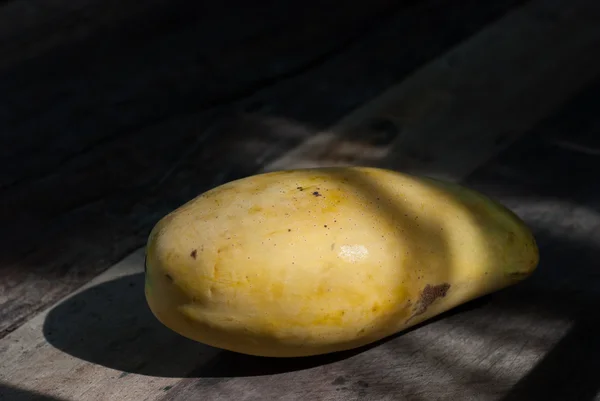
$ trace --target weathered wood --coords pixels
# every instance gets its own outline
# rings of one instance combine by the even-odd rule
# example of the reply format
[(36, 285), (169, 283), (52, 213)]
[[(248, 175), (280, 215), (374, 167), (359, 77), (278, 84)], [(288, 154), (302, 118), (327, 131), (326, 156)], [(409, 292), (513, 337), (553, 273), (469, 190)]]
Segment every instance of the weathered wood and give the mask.
[(9, 1), (3, 0), (0, 4), (0, 55), (0, 70), (7, 68), (17, 63), (33, 58), (51, 50), (56, 47), (83, 40), (111, 26), (132, 18), (138, 13), (164, 13), (168, 11), (165, 6), (165, 0), (146, 1), (143, 5), (138, 2), (104, 1), (98, 0), (84, 0), (75, 2), (55, 1), (38, 2), (33, 0), (23, 0)]
[[(493, 195), (523, 217), (534, 229), (542, 257), (539, 272), (522, 285), (511, 301), (513, 309), (530, 308), (535, 312), (529, 320), (535, 322), (548, 316), (560, 317), (564, 322), (551, 337), (551, 343), (538, 351), (535, 366), (503, 397), (501, 401), (532, 400), (599, 400), (600, 343), (596, 340), (600, 334), (600, 320), (598, 310), (600, 303), (600, 277), (597, 260), (600, 247), (600, 191), (595, 183), (600, 170), (598, 155), (600, 148), (598, 109), (600, 105), (600, 80), (565, 106), (557, 115), (544, 120), (519, 146), (512, 147), (498, 158), (496, 162), (468, 178), (466, 184)], [(526, 334), (519, 342), (526, 345), (529, 338)]]
[(0, 383), (0, 401), (65, 401), (58, 398), (45, 395), (4, 385)]
[[(203, 54), (207, 49), (218, 47), (226, 53), (241, 42), (251, 47), (255, 39), (262, 39), (286, 26), (293, 25), (295, 29), (289, 31), (277, 39), (282, 50), (303, 41), (302, 36), (309, 37), (324, 29), (333, 32), (344, 25), (363, 22), (380, 13), (383, 6), (390, 13), (393, 7), (406, 7), (415, 1), (409, 0), (394, 2), (387, 0), (375, 0), (368, 8), (357, 4), (340, 10), (338, 3), (330, 0), (318, 2), (318, 7), (307, 13), (307, 1), (292, 0), (285, 3), (270, 1), (257, 3), (251, 6), (240, 0), (228, 0), (220, 2), (190, 2), (179, 0), (158, 0), (125, 2), (113, 0), (84, 0), (74, 3), (61, 0), (48, 0), (42, 3), (29, 0), (5, 1), (0, 7), (0, 53), (4, 56), (0, 60), (0, 71), (12, 68), (22, 62), (32, 61), (56, 51), (74, 46), (89, 56), (104, 48), (115, 46), (124, 50), (129, 46), (138, 46), (142, 43), (185, 30), (197, 33), (194, 48)], [(349, 31), (337, 31), (342, 37), (320, 37), (321, 40), (335, 41), (343, 38)], [(265, 56), (264, 49), (260, 48), (255, 57)]]
[[(366, 8), (359, 2), (340, 7), (338, 2), (324, 2), (307, 14), (305, 2), (274, 2), (264, 10), (240, 1), (234, 2), (252, 17), (239, 24), (241, 14), (231, 13), (231, 4), (215, 2), (197, 7), (196, 2), (166, 3), (123, 23), (94, 32), (81, 41), (72, 41), (0, 73), (0, 93), (9, 100), (0, 113), (0, 220), (4, 227), (0, 250), (0, 337), (18, 327), (27, 318), (71, 292), (144, 243), (149, 229), (161, 215), (214, 185), (256, 172), (266, 163), (308, 137), (315, 127), (327, 126), (453, 44), (461, 40), (504, 12), (518, 0), (503, 0), (490, 5), (478, 1), (458, 11), (450, 0), (429, 0), (409, 8), (406, 2), (375, 0)], [(153, 19), (163, 6), (169, 8), (162, 26)], [(295, 119), (312, 128), (301, 129), (288, 123)], [(259, 113), (256, 118), (238, 116), (244, 111)], [(280, 116), (279, 122), (259, 115)]]
[[(600, 230), (596, 191), (585, 191), (583, 186), (596, 177), (583, 157), (564, 159), (572, 147), (595, 150), (580, 140), (549, 154), (555, 166), (580, 167), (579, 190), (569, 178), (544, 162), (533, 177), (526, 174), (531, 165), (515, 165), (515, 153), (522, 160), (533, 160), (535, 152), (543, 151), (549, 131), (555, 136), (552, 143), (564, 143), (577, 126), (583, 140), (592, 136), (600, 92), (596, 89), (545, 125), (503, 154), (496, 162), (468, 178), (468, 183), (502, 199), (517, 210), (541, 235), (542, 258), (548, 252), (553, 268), (543, 261), (538, 275), (529, 282), (470, 305), (463, 309), (362, 352), (290, 361), (248, 357), (220, 351), (183, 339), (157, 323), (147, 310), (142, 295), (141, 250), (101, 275), (79, 292), (36, 317), (0, 341), (0, 383), (68, 399), (213, 399), (217, 400), (308, 399), (348, 400), (437, 399), (492, 400), (507, 394), (508, 399), (522, 399), (522, 395), (539, 394), (539, 375), (524, 376), (541, 360), (540, 371), (548, 371), (572, 386), (577, 377), (559, 373), (573, 343), (588, 346), (577, 328), (560, 343), (561, 336), (568, 333), (572, 319), (591, 318), (575, 325), (585, 328), (597, 327), (589, 308), (597, 298), (597, 274), (584, 268), (592, 259)], [(586, 68), (597, 58), (572, 59), (567, 69), (563, 63), (565, 52), (574, 55), (598, 39), (594, 21), (600, 7), (593, 1), (558, 1), (551, 4), (540, 0), (526, 5), (460, 47), (471, 49), (468, 59), (487, 56), (483, 50), (506, 56), (513, 49), (520, 54), (524, 42), (547, 49), (539, 56), (564, 66), (547, 75), (544, 67), (532, 72), (544, 75), (548, 86), (559, 85), (550, 78), (566, 80), (580, 88), (591, 76)], [(490, 118), (488, 130), (480, 132), (495, 140), (503, 131), (502, 119), (521, 115), (518, 95), (504, 99), (515, 106), (495, 115), (487, 109), (498, 104), (494, 99), (483, 99), (477, 110)], [(597, 366), (587, 359), (579, 372), (584, 381), (570, 395), (585, 401), (593, 399), (596, 382), (589, 381), (584, 368)], [(522, 45), (505, 45), (502, 33), (541, 26), (539, 36), (510, 36)], [(434, 109), (428, 116), (438, 124), (456, 122), (457, 116), (449, 112), (437, 114)], [(447, 150), (467, 158), (471, 144), (459, 141)], [(566, 99), (538, 98), (546, 113)], [(549, 46), (543, 38), (555, 39), (554, 32), (562, 32), (561, 41), (575, 47)], [(496, 154), (498, 147), (484, 147), (474, 160), (484, 160)], [(580, 258), (583, 250), (583, 267), (564, 271), (565, 262)], [(557, 343), (557, 353), (544, 368), (542, 357)], [(471, 94), (458, 92), (452, 101), (464, 106)], [(476, 167), (476, 161), (467, 169), (461, 168), (450, 177), (455, 180)], [(580, 65), (581, 81), (575, 80), (573, 64)], [(522, 185), (515, 186), (513, 175), (526, 177)], [(502, 76), (491, 74), (490, 86), (497, 89), (496, 80)], [(546, 195), (546, 209), (539, 208), (539, 196)], [(430, 162), (439, 171), (444, 171), (445, 163)], [(575, 234), (572, 241), (561, 236), (566, 230)], [(549, 130), (562, 124), (572, 130)], [(527, 91), (527, 86), (514, 89), (511, 94)], [(509, 388), (525, 376), (512, 394)], [(421, 161), (413, 166), (418, 170), (427, 164)], [(563, 214), (574, 213), (570, 224)], [(455, 159), (450, 155), (443, 159), (448, 163)], [(514, 205), (531, 206), (529, 211)], [(413, 132), (432, 132), (415, 128)], [(572, 93), (563, 89), (563, 97)], [(511, 58), (498, 58), (510, 63)]]
[(418, 71), (380, 96), (347, 116), (328, 132), (309, 138), (306, 142), (268, 166), (266, 170), (333, 165), (366, 164), (389, 167), (449, 179), (465, 176), (487, 159), (490, 154), (497, 153), (576, 93), (599, 73), (600, 57), (595, 49), (600, 48), (599, 31), (597, 27), (598, 11), (592, 4), (564, 16), (563, 4), (559, 2), (540, 11), (534, 7), (511, 17), (512, 27), (495, 25), (486, 29), (468, 46), (459, 46)]

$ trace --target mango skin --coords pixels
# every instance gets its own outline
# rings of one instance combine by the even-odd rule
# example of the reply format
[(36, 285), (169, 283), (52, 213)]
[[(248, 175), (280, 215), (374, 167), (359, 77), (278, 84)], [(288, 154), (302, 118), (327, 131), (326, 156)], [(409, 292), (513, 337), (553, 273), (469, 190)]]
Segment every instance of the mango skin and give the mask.
[(261, 174), (230, 182), (206, 192), (164, 217), (151, 231), (146, 250), (146, 298), (150, 308), (159, 321), (181, 335), (214, 347), (251, 355), (277, 357), (309, 356), (351, 349), (369, 344), (406, 329), (468, 301), (516, 283), (531, 275), (539, 261), (538, 249), (531, 231), (515, 214), (483, 195), (458, 185), (388, 170), (366, 167), (339, 167), (281, 171)]

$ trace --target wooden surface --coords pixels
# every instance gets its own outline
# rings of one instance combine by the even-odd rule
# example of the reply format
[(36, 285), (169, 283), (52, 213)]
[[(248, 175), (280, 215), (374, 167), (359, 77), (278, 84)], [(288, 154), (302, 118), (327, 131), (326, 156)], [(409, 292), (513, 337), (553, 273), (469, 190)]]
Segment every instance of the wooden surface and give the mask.
[[(439, 0), (414, 4), (376, 1), (370, 10), (326, 3), (318, 14), (281, 21), (256, 20), (254, 40), (245, 42), (232, 32), (227, 53), (217, 46), (199, 64), (188, 43), (203, 32), (193, 18), (172, 10), (189, 24), (134, 38), (142, 43), (127, 53), (112, 44), (67, 63), (63, 57), (76, 55), (96, 38), (70, 36), (63, 46), (28, 61), (23, 49), (20, 65), (1, 73), (0, 88), (11, 100), (1, 122), (2, 137), (1, 218), (5, 222), (0, 283), (0, 400), (233, 400), (538, 400), (600, 400), (600, 353), (598, 313), (600, 281), (596, 260), (600, 243), (600, 193), (594, 184), (598, 176), (600, 84), (600, 4), (590, 0), (470, 3), (459, 9)], [(462, 181), (499, 199), (523, 217), (536, 232), (542, 256), (539, 272), (527, 282), (470, 304), (373, 347), (332, 356), (294, 360), (271, 360), (224, 352), (186, 340), (157, 323), (143, 301), (142, 248), (107, 270), (113, 262), (143, 245), (149, 227), (167, 211), (209, 187), (254, 172), (299, 166), (368, 163)], [(288, 36), (314, 18), (316, 22), (299, 36)], [(310, 51), (294, 53), (301, 43), (311, 43)], [(202, 69), (213, 60), (220, 60), (219, 68)], [(144, 20), (129, 9), (121, 15)], [(230, 19), (225, 10), (210, 11)]]

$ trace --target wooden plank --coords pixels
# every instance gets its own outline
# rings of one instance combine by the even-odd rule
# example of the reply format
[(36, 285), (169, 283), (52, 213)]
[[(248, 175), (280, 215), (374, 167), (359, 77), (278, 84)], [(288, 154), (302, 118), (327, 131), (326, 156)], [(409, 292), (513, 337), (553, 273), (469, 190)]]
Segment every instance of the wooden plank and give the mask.
[[(135, 135), (144, 128), (189, 113), (198, 113), (224, 106), (234, 107), (235, 103), (263, 88), (278, 83), (278, 79), (293, 76), (330, 55), (336, 53), (386, 20), (381, 18), (382, 13), (393, 12), (388, 0), (376, 0), (369, 9), (350, 8), (341, 13), (330, 5), (311, 16), (317, 23), (327, 18), (335, 11), (338, 17), (333, 24), (319, 23), (307, 33), (298, 29), (307, 24), (308, 16), (268, 15), (237, 28), (239, 21), (225, 8), (219, 7), (177, 26), (168, 26), (157, 33), (153, 19), (141, 17), (133, 27), (125, 26), (131, 31), (142, 30), (136, 34), (104, 33), (85, 42), (66, 46), (29, 62), (14, 65), (0, 76), (0, 87), (4, 96), (10, 99), (0, 127), (5, 131), (1, 141), (10, 149), (3, 149), (1, 161), (11, 170), (0, 174), (0, 187), (10, 186), (27, 179), (43, 176), (69, 161), (78, 154), (126, 135)], [(177, 18), (196, 13), (194, 8), (174, 7), (178, 11)], [(231, 28), (231, 32), (222, 33), (220, 46), (212, 38), (223, 28)], [(40, 151), (40, 144), (48, 146), (53, 151)], [(30, 121), (35, 117), (39, 127)], [(287, 39), (275, 36), (271, 33), (277, 33)], [(28, 164), (21, 160), (29, 156)], [(240, 62), (245, 68), (239, 71)], [(314, 46), (304, 47), (315, 41)]]
[(0, 401), (64, 401), (59, 398), (48, 396), (41, 394), (4, 385), (0, 383)]
[(86, 0), (74, 2), (68, 2), (57, 0), (39, 2), (31, 0), (0, 1), (0, 52), (3, 56), (0, 60), (0, 70), (47, 52), (55, 47), (79, 41), (93, 35), (111, 25), (130, 19), (139, 13), (151, 13), (155, 11), (167, 12), (163, 0), (146, 1), (142, 6), (139, 2), (133, 2)]
[[(74, 2), (59, 0), (47, 0), (43, 2), (32, 0), (2, 0), (0, 4), (0, 52), (3, 56), (0, 60), (0, 71), (10, 69), (19, 64), (38, 59), (56, 51), (74, 46), (89, 56), (91, 46), (100, 50), (108, 45), (123, 49), (140, 44), (149, 39), (154, 39), (158, 36), (188, 29), (195, 24), (204, 35), (213, 32), (211, 37), (199, 36), (195, 38), (199, 45), (212, 47), (216, 46), (226, 51), (232, 43), (267, 35), (274, 25), (281, 27), (291, 23), (309, 36), (315, 32), (295, 24), (301, 19), (315, 23), (316, 29), (331, 29), (347, 22), (348, 11), (360, 19), (369, 18), (372, 11), (376, 13), (381, 4), (393, 5), (389, 0), (372, 2), (370, 9), (362, 7), (363, 14), (352, 12), (353, 5), (347, 10), (338, 10), (336, 21), (328, 18), (329, 26), (320, 23), (322, 17), (330, 17), (337, 4), (333, 1), (324, 1), (309, 15), (305, 13), (306, 2), (294, 0), (285, 3), (267, 2), (252, 7), (240, 0), (230, 0), (223, 2), (191, 2), (179, 0), (120, 1), (116, 0), (85, 0)], [(218, 32), (219, 42), (217, 46), (214, 34), (215, 24), (227, 27)], [(404, 7), (413, 1), (405, 0), (394, 5)], [(291, 43), (301, 36), (287, 36)], [(248, 36), (240, 35), (240, 29), (245, 30)], [(260, 24), (253, 24), (260, 19)]]
[[(274, 361), (222, 352), (186, 340), (170, 332), (151, 317), (143, 301), (141, 250), (103, 274), (81, 291), (39, 315), (0, 341), (0, 357), (4, 362), (0, 372), (0, 383), (67, 399), (188, 399), (192, 398), (256, 400), (265, 398), (350, 400), (355, 399), (441, 399), (482, 400), (495, 399), (530, 370), (540, 358), (569, 329), (570, 317), (547, 307), (552, 298), (535, 298), (530, 304), (522, 287), (496, 295), (488, 304), (476, 303), (456, 314), (426, 325), (361, 353), (349, 353), (332, 357)], [(598, 2), (566, 1), (551, 3), (534, 0), (459, 47), (470, 49), (468, 58), (486, 58), (489, 53), (509, 64), (519, 59), (509, 57), (513, 49), (519, 56), (526, 45), (538, 57), (563, 67), (555, 70), (535, 63), (540, 69), (529, 72), (544, 75), (550, 92), (561, 78), (582, 87), (591, 77), (590, 64), (599, 62), (593, 57), (573, 58), (565, 66), (563, 54), (576, 55), (600, 39), (593, 17), (598, 15)], [(510, 109), (519, 116), (520, 95), (530, 88), (525, 86), (511, 91), (506, 101), (514, 104), (502, 114), (493, 114), (487, 109), (498, 106), (496, 100), (485, 98), (477, 105), (478, 112), (495, 117), (480, 135), (488, 135), (491, 141), (504, 134), (502, 122)], [(421, 123), (432, 120), (441, 125), (443, 120), (456, 123), (458, 117), (448, 112), (438, 114), (433, 111)], [(499, 62), (488, 70), (491, 88), (498, 88), (497, 82), (502, 76), (491, 72), (509, 67)], [(464, 148), (471, 149), (468, 142), (458, 141), (449, 151), (468, 156)], [(543, 96), (538, 99), (548, 112), (558, 103), (552, 96)], [(527, 219), (539, 226), (557, 224), (545, 214), (537, 220)], [(460, 106), (472, 94), (458, 92), (453, 99)], [(599, 220), (590, 220), (590, 229), (596, 239)], [(509, 34), (514, 46), (506, 44), (504, 33), (522, 32), (523, 36)], [(488, 158), (499, 150), (495, 147), (482, 147)], [(554, 46), (557, 36), (572, 46)], [(582, 299), (565, 298), (581, 306)], [(536, 27), (538, 35), (529, 35), (532, 26)], [(430, 132), (417, 127), (410, 132)], [(569, 96), (571, 92), (564, 89), (563, 96)], [(470, 80), (468, 73), (460, 79)], [(530, 81), (515, 80), (522, 85)], [(561, 215), (558, 208), (552, 216)], [(563, 298), (573, 294), (559, 293)]]
[[(453, 180), (466, 175), (492, 155), (501, 150), (576, 93), (597, 74), (600, 60), (595, 49), (599, 48), (597, 22), (598, 15), (594, 5), (588, 4), (576, 12), (582, 23), (577, 25), (569, 14), (561, 16), (563, 4), (558, 2), (541, 11), (534, 7), (510, 16), (514, 28), (506, 29), (502, 24), (495, 25), (471, 40), (467, 46), (459, 46), (418, 71), (380, 96), (347, 116), (328, 132), (313, 137), (266, 168), (270, 170), (300, 167), (363, 164), (382, 166)], [(480, 57), (473, 52), (482, 52)]]
[[(85, 318), (76, 325), (57, 321), (50, 322), (54, 317), (63, 318), (48, 311), (39, 314), (3, 340), (0, 349), (4, 368), (15, 362), (13, 373), (26, 378), (29, 384), (15, 383), (6, 376), (0, 375), (0, 383), (35, 391), (69, 400), (92, 399), (109, 399), (116, 396), (124, 400), (145, 399), (148, 389), (155, 391), (175, 384), (196, 366), (198, 362), (216, 355), (218, 351), (184, 339), (160, 327), (147, 309), (142, 289), (143, 249), (131, 255), (75, 292), (68, 307), (71, 312), (86, 310), (80, 317)], [(44, 336), (69, 343), (83, 353), (75, 358), (65, 353), (58, 347), (49, 347)], [(39, 359), (37, 372), (17, 360), (28, 356), (37, 360), (36, 354), (42, 349), (51, 353), (50, 359)], [(123, 382), (133, 383), (125, 393), (113, 392), (110, 388)], [(103, 366), (84, 362), (84, 360), (102, 358), (104, 354), (108, 359)], [(116, 337), (106, 334), (120, 327), (127, 331)], [(34, 349), (28, 346), (35, 343)], [(135, 374), (128, 374), (133, 371), (139, 372)], [(78, 300), (78, 294), (84, 294)], [(146, 360), (152, 355), (152, 361)], [(114, 288), (115, 283), (120, 289)], [(11, 355), (17, 356), (16, 361)]]
[[(423, 63), (481, 28), (520, 0), (502, 0), (491, 4), (476, 2), (458, 10), (451, 0), (427, 0), (409, 8), (410, 3), (376, 0), (366, 10), (361, 2), (340, 8), (338, 2), (322, 2), (318, 8), (306, 14), (304, 1), (271, 4), (267, 11), (243, 4), (253, 18), (243, 25), (227, 5), (212, 1), (204, 13), (194, 13), (194, 2), (174, 3), (161, 26), (142, 12), (134, 22), (119, 24), (79, 43), (68, 44), (0, 73), (0, 93), (10, 100), (0, 114), (0, 216), (4, 229), (0, 252), (0, 338), (35, 314), (63, 297), (144, 244), (148, 232), (159, 217), (200, 192), (225, 181), (254, 173), (275, 157), (305, 139), (314, 131), (312, 127), (328, 126)], [(303, 122), (308, 129), (289, 123), (289, 119)], [(245, 111), (255, 113), (254, 117), (238, 115)]]
[[(516, 310), (526, 308), (532, 311), (531, 325), (548, 317), (565, 320), (555, 331), (548, 334), (549, 341), (536, 352), (535, 365), (502, 399), (503, 401), (549, 399), (600, 400), (600, 384), (597, 373), (600, 368), (598, 336), (600, 332), (600, 320), (596, 309), (600, 302), (600, 277), (597, 260), (600, 243), (600, 192), (595, 184), (599, 170), (597, 152), (600, 146), (598, 109), (600, 105), (600, 80), (563, 108), (560, 113), (538, 125), (533, 134), (517, 146), (502, 154), (495, 163), (475, 173), (465, 181), (468, 185), (490, 193), (523, 217), (534, 229), (542, 257), (539, 273), (513, 292), (510, 308)], [(527, 330), (522, 330), (523, 336), (518, 343), (529, 345), (530, 337)]]

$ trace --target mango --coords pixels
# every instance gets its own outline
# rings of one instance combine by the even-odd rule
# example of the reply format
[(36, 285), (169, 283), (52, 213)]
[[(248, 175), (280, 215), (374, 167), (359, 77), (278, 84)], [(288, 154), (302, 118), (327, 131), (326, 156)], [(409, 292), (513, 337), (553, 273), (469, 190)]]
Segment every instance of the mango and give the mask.
[(460, 185), (394, 171), (369, 167), (334, 167), (280, 171), (260, 174), (230, 182), (205, 192), (162, 218), (150, 233), (146, 249), (146, 275), (145, 294), (149, 307), (158, 320), (177, 333), (210, 346), (255, 356), (292, 357), (316, 355), (357, 348), (393, 335), (466, 302), (517, 283), (531, 275), (538, 265), (539, 255), (535, 240), (529, 228), (511, 211), (484, 195)]

